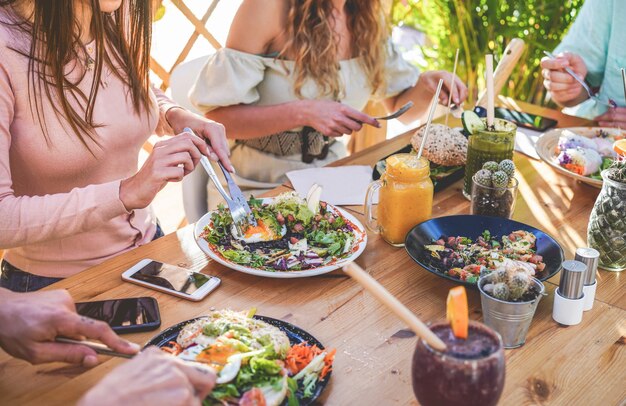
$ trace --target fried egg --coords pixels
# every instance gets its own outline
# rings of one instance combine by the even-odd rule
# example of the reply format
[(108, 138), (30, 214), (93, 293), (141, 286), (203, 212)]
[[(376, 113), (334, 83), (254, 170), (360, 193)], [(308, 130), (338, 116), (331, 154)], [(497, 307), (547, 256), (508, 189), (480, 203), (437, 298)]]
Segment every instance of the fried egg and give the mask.
[[(283, 237), (286, 233), (286, 228), (284, 224), (281, 228), (280, 234), (275, 232), (272, 228), (265, 224), (262, 219), (257, 219), (257, 226), (250, 225), (244, 233), (244, 236), (240, 240), (246, 243), (254, 243), (278, 240)], [(231, 231), (232, 235), (236, 238), (237, 234), (234, 225)]]

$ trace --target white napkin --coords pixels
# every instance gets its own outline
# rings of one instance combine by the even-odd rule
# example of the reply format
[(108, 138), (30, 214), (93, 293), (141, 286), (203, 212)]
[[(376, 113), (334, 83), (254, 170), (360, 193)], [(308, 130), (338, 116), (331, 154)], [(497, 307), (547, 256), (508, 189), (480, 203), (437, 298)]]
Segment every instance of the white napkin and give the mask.
[(535, 145), (538, 138), (544, 133), (526, 128), (518, 127), (518, 128), (515, 140), (515, 150), (537, 160), (540, 160), (540, 158), (536, 151)]
[[(286, 174), (297, 192), (304, 198), (313, 184), (317, 184), (322, 186), (321, 200), (329, 203), (333, 205), (363, 205), (367, 189), (372, 180), (372, 169), (370, 166), (358, 165), (353, 166), (330, 167), (320, 168), (313, 168), (291, 171)], [(372, 203), (377, 205), (377, 199)]]

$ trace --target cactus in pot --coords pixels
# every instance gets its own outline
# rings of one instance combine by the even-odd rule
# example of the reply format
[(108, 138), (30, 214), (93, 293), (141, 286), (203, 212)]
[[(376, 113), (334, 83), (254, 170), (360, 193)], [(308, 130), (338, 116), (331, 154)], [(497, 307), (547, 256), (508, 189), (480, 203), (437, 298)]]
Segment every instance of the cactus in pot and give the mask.
[(531, 300), (538, 295), (531, 278), (526, 272), (520, 270), (500, 268), (489, 275), (489, 281), (482, 286), (484, 292), (497, 299), (510, 302), (518, 302)]

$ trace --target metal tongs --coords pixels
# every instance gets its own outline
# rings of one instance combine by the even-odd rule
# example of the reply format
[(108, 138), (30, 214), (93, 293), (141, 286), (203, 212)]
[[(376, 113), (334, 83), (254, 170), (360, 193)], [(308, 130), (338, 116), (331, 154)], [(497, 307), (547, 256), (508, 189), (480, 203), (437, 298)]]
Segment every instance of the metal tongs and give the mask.
[[(250, 225), (257, 226), (257, 223), (248, 204), (246, 199), (241, 190), (234, 181), (229, 171), (225, 169), (221, 162), (218, 162), (226, 180), (229, 191), (227, 192), (222, 185), (208, 158), (203, 155), (199, 161), (216, 187), (226, 202), (232, 216), (237, 234), (236, 238), (243, 238), (244, 234), (245, 226)], [(195, 134), (189, 127), (183, 130), (195, 135)]]

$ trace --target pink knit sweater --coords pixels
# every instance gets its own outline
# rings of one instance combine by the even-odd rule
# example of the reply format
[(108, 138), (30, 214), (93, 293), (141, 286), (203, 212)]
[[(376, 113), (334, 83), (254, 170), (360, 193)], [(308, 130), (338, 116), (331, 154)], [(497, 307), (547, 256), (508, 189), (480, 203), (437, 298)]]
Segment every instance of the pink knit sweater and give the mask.
[[(101, 85), (95, 104), (94, 121), (102, 125), (96, 131), (101, 147), (93, 146), (95, 157), (86, 149), (63, 121), (57, 118), (48, 99), (41, 96), (49, 138), (47, 143), (36, 117), (31, 112), (28, 89), (27, 58), (15, 52), (14, 48), (29, 50), (29, 39), (1, 22), (7, 20), (7, 12), (0, 8), (0, 249), (5, 249), (5, 259), (22, 270), (42, 276), (67, 277), (114, 256), (150, 241), (155, 234), (155, 219), (149, 208), (128, 213), (119, 198), (120, 181), (138, 170), (138, 156), (143, 144), (155, 130), (159, 121), (159, 109), (162, 119), (167, 110), (175, 105), (161, 92), (151, 93), (154, 109), (141, 115), (135, 113), (127, 89), (119, 79), (104, 66)], [(78, 86), (88, 95), (94, 73), (89, 70)], [(68, 77), (77, 77), (77, 66), (67, 66)]]

